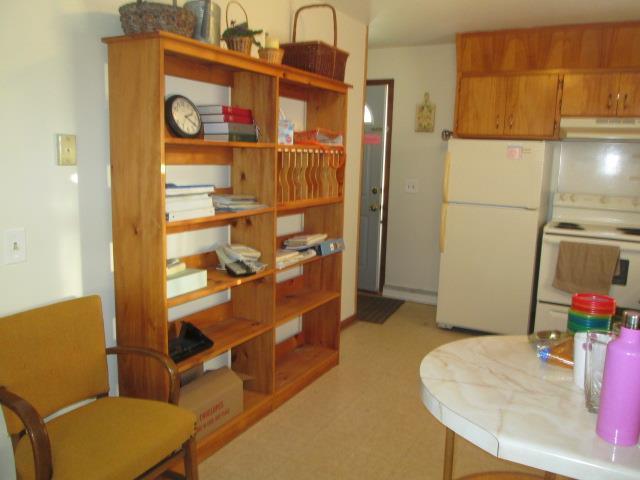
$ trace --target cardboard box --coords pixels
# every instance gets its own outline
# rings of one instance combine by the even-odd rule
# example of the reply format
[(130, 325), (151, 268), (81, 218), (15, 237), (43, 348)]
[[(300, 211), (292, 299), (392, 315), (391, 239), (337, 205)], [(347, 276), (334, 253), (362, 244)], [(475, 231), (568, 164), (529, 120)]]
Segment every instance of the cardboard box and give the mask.
[(217, 429), (238, 415), (243, 412), (243, 380), (228, 368), (224, 367), (216, 370), (206, 372), (202, 375), (181, 388), (179, 405), (194, 412), (197, 416), (196, 438), (200, 439)]

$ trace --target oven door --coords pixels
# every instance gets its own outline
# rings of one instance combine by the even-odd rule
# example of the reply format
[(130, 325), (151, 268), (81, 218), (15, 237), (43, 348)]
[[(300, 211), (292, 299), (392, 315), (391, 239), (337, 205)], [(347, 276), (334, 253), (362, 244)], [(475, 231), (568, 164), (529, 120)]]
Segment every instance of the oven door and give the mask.
[(609, 295), (615, 297), (618, 307), (640, 309), (640, 243), (596, 239), (572, 236), (556, 235), (545, 233), (543, 237), (540, 262), (537, 301), (562, 305), (571, 305), (571, 294), (555, 288), (552, 284), (554, 279), (560, 240), (599, 245), (611, 245), (620, 247), (620, 263), (619, 274), (614, 277)]

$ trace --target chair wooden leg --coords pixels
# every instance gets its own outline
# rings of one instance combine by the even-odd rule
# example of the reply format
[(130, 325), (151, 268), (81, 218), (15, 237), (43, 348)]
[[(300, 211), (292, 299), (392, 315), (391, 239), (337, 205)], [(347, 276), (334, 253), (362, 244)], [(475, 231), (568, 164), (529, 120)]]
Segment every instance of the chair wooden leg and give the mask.
[(197, 446), (195, 436), (191, 436), (183, 445), (184, 456), (185, 478), (188, 480), (198, 480), (198, 469), (197, 450)]
[(443, 476), (443, 480), (452, 480), (453, 473), (453, 469), (454, 447), (455, 433), (451, 429), (447, 428), (446, 429), (444, 459)]

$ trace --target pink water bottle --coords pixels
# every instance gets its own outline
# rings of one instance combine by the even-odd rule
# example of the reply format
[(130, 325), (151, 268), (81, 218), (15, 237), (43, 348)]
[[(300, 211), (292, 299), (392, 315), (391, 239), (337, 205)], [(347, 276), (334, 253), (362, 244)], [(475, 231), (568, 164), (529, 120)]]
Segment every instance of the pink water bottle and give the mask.
[(628, 310), (623, 313), (623, 323), (619, 337), (608, 344), (607, 348), (596, 431), (600, 437), (611, 444), (623, 446), (632, 446), (637, 444), (640, 436), (640, 312)]

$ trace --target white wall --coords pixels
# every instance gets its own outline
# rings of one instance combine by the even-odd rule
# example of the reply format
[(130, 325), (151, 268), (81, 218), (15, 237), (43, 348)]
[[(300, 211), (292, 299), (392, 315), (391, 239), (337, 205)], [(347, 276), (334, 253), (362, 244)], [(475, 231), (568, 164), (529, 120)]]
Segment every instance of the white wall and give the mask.
[[(369, 50), (367, 79), (394, 79), (393, 131), (392, 135), (386, 268), (384, 295), (434, 304), (438, 283), (439, 255), (439, 229), (441, 198), (442, 193), (441, 186), (446, 142), (441, 140), (440, 134), (443, 129), (453, 130), (456, 75), (455, 44), (375, 49)], [(414, 131), (416, 106), (423, 101), (423, 94), (428, 91), (436, 109), (435, 129), (433, 133), (418, 133)], [(418, 179), (420, 191), (416, 194), (404, 193), (405, 179)]]

